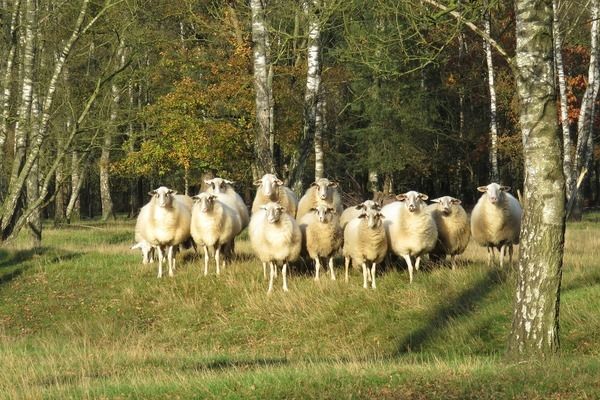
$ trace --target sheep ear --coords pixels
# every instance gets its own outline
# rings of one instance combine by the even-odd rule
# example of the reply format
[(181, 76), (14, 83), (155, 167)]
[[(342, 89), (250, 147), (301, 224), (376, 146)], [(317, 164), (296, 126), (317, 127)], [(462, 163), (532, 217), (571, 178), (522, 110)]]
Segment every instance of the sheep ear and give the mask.
[(400, 201), (405, 201), (407, 197), (406, 196), (405, 194), (398, 194), (395, 198)]
[(316, 212), (317, 210), (317, 209), (313, 207), (314, 208), (310, 208), (309, 211), (310, 212)]
[(226, 184), (233, 185), (234, 183), (234, 181), (229, 180), (225, 179), (223, 180)]
[(158, 192), (155, 190), (151, 190), (153, 191), (148, 192), (148, 195), (153, 196)]
[(429, 196), (425, 194), (421, 193), (419, 193), (418, 195), (418, 199), (419, 197), (420, 199), (425, 201), (428, 200)]
[(484, 192), (483, 193), (487, 192), (487, 186), (481, 186), (476, 189), (480, 192)]
[(365, 209), (364, 203), (363, 205), (362, 203), (357, 205), (356, 204), (355, 209), (359, 210), (364, 209)]
[(329, 181), (331, 182), (327, 185), (330, 187), (338, 187), (338, 185), (339, 185), (337, 181)]
[(279, 208), (282, 212), (286, 213), (284, 212), (288, 212), (287, 211), (286, 207), (282, 206), (280, 206)]
[(360, 218), (365, 218), (367, 217), (367, 213), (362, 213), (357, 217)]
[(200, 200), (200, 194), (197, 194), (199, 195), (192, 196), (192, 200), (195, 202), (196, 202)]
[(318, 183), (315, 181), (316, 182), (312, 182), (310, 186), (313, 187), (318, 186)]
[(511, 190), (511, 187), (509, 186), (502, 186), (499, 188), (503, 191), (506, 191), (507, 192)]
[(327, 211), (333, 213), (331, 214), (336, 214), (336, 210), (334, 208), (330, 207), (327, 209)]
[(169, 194), (174, 195), (178, 194), (179, 193), (175, 190), (169, 190), (168, 192)]
[(262, 179), (258, 179), (254, 181), (253, 184), (255, 186), (260, 186), (262, 183)]
[(385, 216), (381, 213), (377, 213), (377, 216), (382, 219), (385, 219)]
[(212, 180), (204, 180), (204, 183), (210, 185), (213, 183)]
[(275, 179), (274, 182), (276, 184), (280, 186), (283, 185), (283, 181), (279, 179)]
[(213, 194), (211, 194), (208, 198), (211, 200), (213, 200), (217, 198), (217, 196)]
[(430, 200), (430, 201), (435, 203), (439, 203), (441, 202), (441, 198), (438, 198), (434, 199)]
[(266, 210), (267, 208), (267, 206), (265, 205), (263, 205), (261, 206), (260, 207), (261, 210)]
[(454, 198), (451, 201), (452, 204), (458, 205), (462, 203), (461, 200)]

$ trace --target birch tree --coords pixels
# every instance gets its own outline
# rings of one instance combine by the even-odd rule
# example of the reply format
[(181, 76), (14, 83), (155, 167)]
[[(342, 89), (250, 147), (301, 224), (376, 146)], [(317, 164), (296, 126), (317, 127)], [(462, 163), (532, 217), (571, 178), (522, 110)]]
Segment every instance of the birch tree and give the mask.
[(250, 0), (252, 16), (253, 65), (254, 69), (254, 85), (256, 93), (256, 134), (255, 141), (256, 163), (256, 171), (258, 175), (274, 172), (273, 154), (271, 150), (271, 132), (273, 132), (272, 105), (272, 72), (269, 55), (268, 41), (268, 32), (266, 26), (265, 8), (266, 8), (265, 0)]
[[(490, 41), (484, 38), (483, 40), (486, 59), (488, 78), (488, 86), (490, 97), (490, 123), (489, 127), (490, 145), (489, 149), (490, 181), (495, 182), (499, 182), (498, 149), (497, 107), (496, 94), (494, 79), (494, 69), (491, 44)], [(491, 13), (488, 0), (484, 2), (484, 29), (487, 36), (491, 38)]]
[(552, 15), (552, 0), (517, 0), (515, 4), (517, 41), (515, 54), (517, 91), (520, 104), (520, 122), (522, 133), (525, 169), (524, 195), (524, 208), (513, 320), (509, 346), (510, 353), (517, 358), (551, 356), (559, 347), (559, 329), (560, 289), (564, 246), (565, 216), (564, 176), (562, 168), (561, 145), (556, 120), (555, 83), (553, 70)]
[(21, 1), (17, 0), (14, 3), (10, 22), (8, 46), (8, 50), (6, 54), (6, 64), (3, 65), (2, 86), (0, 92), (0, 104), (1, 108), (0, 115), (0, 154), (2, 154), (8, 131), (8, 121), (10, 113), (11, 85), (11, 78), (13, 74), (13, 69), (17, 46), (17, 38), (18, 20)]

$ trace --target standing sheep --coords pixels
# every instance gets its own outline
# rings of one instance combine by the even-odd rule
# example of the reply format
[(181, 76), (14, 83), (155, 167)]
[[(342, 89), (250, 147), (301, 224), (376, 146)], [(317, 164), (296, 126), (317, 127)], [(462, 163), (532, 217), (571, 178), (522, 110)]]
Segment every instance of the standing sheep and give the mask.
[(456, 264), (455, 256), (463, 253), (467, 246), (471, 235), (469, 219), (467, 214), (462, 206), (460, 200), (449, 196), (444, 196), (431, 201), (435, 204), (430, 204), (427, 208), (430, 212), (436, 224), (438, 232), (438, 240), (435, 247), (431, 252), (432, 255), (443, 258), (448, 254), (451, 258), (451, 266), (454, 271)]
[(519, 243), (519, 238), (522, 210), (518, 201), (509, 193), (510, 187), (506, 186), (502, 186), (496, 183), (491, 183), (486, 186), (481, 186), (476, 189), (484, 193), (480, 198), (473, 209), (471, 216), (471, 232), (474, 240), (482, 246), (487, 247), (488, 253), (488, 265), (492, 264), (494, 257), (494, 248), (500, 249), (500, 267), (503, 267), (503, 260), (507, 247), (509, 252), (509, 261), (512, 266), (512, 261), (513, 245)]
[[(376, 273), (376, 265), (384, 259), (388, 250), (388, 243), (384, 227), (382, 222), (384, 217), (379, 210), (372, 208), (366, 208), (358, 217), (349, 221), (344, 230), (344, 239), (343, 254), (345, 258), (345, 279), (348, 283), (348, 271), (350, 260), (356, 265), (362, 265), (363, 271), (363, 287), (368, 288), (367, 281), (370, 275), (371, 281), (371, 286), (374, 290), (376, 287), (375, 277)], [(369, 270), (366, 264), (367, 262), (371, 263), (371, 269)]]
[(398, 255), (402, 256), (405, 260), (408, 266), (410, 283), (413, 279), (413, 265), (410, 257), (416, 257), (415, 268), (419, 271), (420, 260), (421, 256), (430, 252), (435, 246), (438, 236), (436, 224), (431, 215), (427, 210), (425, 200), (429, 199), (427, 195), (413, 191), (395, 196), (400, 202), (390, 203), (382, 208), (381, 213), (385, 216), (386, 220), (384, 224), (389, 243), (389, 247)]
[(271, 293), (273, 289), (273, 282), (277, 266), (282, 263), (283, 290), (288, 292), (287, 279), (286, 273), (288, 262), (296, 260), (300, 255), (302, 240), (302, 234), (296, 220), (289, 214), (285, 210), (281, 204), (273, 202), (269, 202), (252, 215), (248, 230), (251, 245), (254, 251), (265, 267), (266, 263), (270, 263), (270, 276), (268, 293)]
[(209, 180), (204, 181), (208, 186), (207, 192), (216, 195), (220, 201), (225, 203), (231, 208), (237, 211), (240, 217), (242, 229), (243, 229), (249, 224), (249, 214), (247, 206), (239, 194), (235, 190), (233, 187), (233, 181), (228, 180), (217, 177)]
[(342, 201), (339, 193), (337, 189), (338, 183), (325, 178), (319, 178), (309, 187), (298, 203), (298, 208), (296, 216), (298, 220), (319, 204), (325, 204), (335, 209), (338, 215), (341, 215), (343, 211)]
[(142, 260), (143, 264), (147, 264), (154, 261), (154, 255), (155, 251), (154, 247), (150, 244), (146, 238), (146, 225), (148, 218), (150, 210), (150, 205), (146, 204), (145, 206), (141, 208), (136, 221), (135, 232), (135, 240), (136, 244), (131, 247), (131, 249), (140, 249), (142, 253)]
[(153, 197), (148, 204), (149, 208), (147, 216), (144, 224), (145, 228), (144, 236), (150, 244), (158, 249), (159, 256), (158, 277), (162, 277), (162, 265), (166, 254), (169, 268), (169, 276), (173, 276), (175, 268), (175, 247), (189, 239), (190, 235), (190, 228), (191, 212), (186, 203), (185, 197), (177, 196), (177, 192), (164, 186), (162, 186), (148, 193)]
[(382, 206), (381, 203), (371, 200), (367, 200), (357, 205), (349, 207), (345, 209), (342, 213), (340, 217), (340, 225), (343, 230), (347, 224), (351, 220), (360, 216), (365, 210), (370, 209), (380, 211)]
[(222, 250), (232, 243), (235, 237), (242, 229), (239, 217), (236, 211), (224, 202), (220, 200), (218, 196), (210, 193), (203, 192), (193, 197), (195, 203), (192, 209), (191, 218), (191, 234), (195, 242), (203, 245), (205, 254), (204, 263), (204, 275), (208, 275), (208, 270), (209, 256), (214, 255), (216, 263), (216, 274), (220, 275), (220, 258), (222, 254)]
[(321, 265), (322, 258), (327, 259), (332, 280), (335, 280), (335, 274), (333, 266), (333, 259), (335, 254), (342, 244), (343, 236), (343, 232), (339, 223), (339, 218), (334, 209), (322, 204), (311, 210), (311, 212), (304, 215), (299, 222), (301, 230), (305, 239), (306, 249), (310, 257), (315, 260), (315, 280), (319, 280), (319, 272)]
[(254, 199), (252, 207), (252, 214), (260, 210), (262, 206), (270, 202), (278, 202), (283, 206), (292, 217), (295, 217), (298, 205), (298, 201), (296, 196), (291, 189), (283, 185), (283, 181), (282, 181), (272, 174), (266, 174), (260, 179), (255, 181), (253, 185), (257, 186), (257, 192)]

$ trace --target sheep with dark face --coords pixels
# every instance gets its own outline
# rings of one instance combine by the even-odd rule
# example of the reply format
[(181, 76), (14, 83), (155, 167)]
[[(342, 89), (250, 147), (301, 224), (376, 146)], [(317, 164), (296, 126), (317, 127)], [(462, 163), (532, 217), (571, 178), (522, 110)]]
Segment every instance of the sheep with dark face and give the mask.
[(416, 257), (415, 270), (419, 269), (421, 256), (427, 254), (434, 248), (437, 241), (438, 235), (436, 224), (433, 218), (426, 208), (427, 195), (413, 191), (397, 195), (398, 202), (391, 203), (383, 207), (381, 212), (385, 217), (384, 225), (388, 238), (388, 242), (391, 250), (398, 255), (403, 257), (408, 265), (409, 277), (411, 284), (413, 280), (413, 265), (410, 257)]
[(377, 211), (381, 211), (382, 203), (371, 200), (367, 200), (357, 205), (349, 207), (345, 209), (342, 213), (340, 217), (340, 224), (343, 230), (349, 221), (350, 222), (353, 218), (357, 218), (364, 213), (364, 211), (368, 209), (372, 209)]
[(320, 204), (324, 204), (334, 208), (337, 214), (341, 215), (343, 211), (343, 207), (341, 197), (338, 191), (338, 183), (325, 178), (320, 178), (313, 182), (310, 186), (300, 200), (298, 204), (298, 208), (296, 216), (298, 220), (312, 209), (317, 207)]
[(214, 256), (216, 264), (216, 274), (220, 275), (221, 259), (224, 250), (233, 243), (234, 237), (241, 232), (242, 228), (238, 213), (214, 194), (203, 192), (193, 197), (195, 203), (192, 209), (191, 220), (191, 234), (195, 242), (203, 245), (205, 254), (204, 263), (204, 275), (208, 275), (208, 265), (210, 256)]
[(242, 228), (243, 229), (249, 224), (249, 213), (246, 205), (241, 196), (237, 193), (233, 187), (234, 182), (226, 179), (217, 177), (212, 179), (203, 181), (207, 184), (207, 192), (217, 196), (218, 200), (226, 204), (231, 208), (237, 211), (239, 215)]
[(270, 276), (268, 293), (271, 293), (273, 289), (273, 282), (276, 272), (276, 268), (282, 264), (283, 288), (284, 291), (288, 291), (287, 280), (287, 271), (288, 263), (297, 259), (300, 254), (302, 242), (302, 234), (296, 220), (285, 209), (281, 204), (273, 202), (269, 202), (252, 215), (248, 229), (249, 236), (252, 248), (265, 267), (268, 262), (270, 265)]
[(502, 186), (496, 183), (492, 183), (486, 186), (481, 186), (477, 188), (483, 194), (475, 205), (471, 214), (471, 232), (474, 240), (482, 246), (487, 247), (488, 253), (488, 265), (492, 264), (494, 260), (494, 249), (500, 249), (500, 265), (502, 268), (505, 253), (508, 248), (509, 255), (509, 262), (512, 264), (513, 245), (518, 244), (519, 240), (520, 229), (522, 213), (522, 209), (518, 201), (509, 193), (510, 187), (506, 186)]
[(296, 196), (291, 189), (283, 185), (283, 181), (279, 179), (273, 174), (265, 174), (262, 178), (255, 181), (253, 185), (257, 186), (257, 190), (252, 207), (252, 214), (260, 210), (262, 206), (270, 202), (276, 202), (282, 205), (292, 217), (295, 217), (298, 205), (298, 201)]
[[(354, 265), (362, 265), (363, 271), (363, 287), (368, 288), (367, 282), (370, 278), (372, 288), (376, 289), (376, 265), (385, 259), (388, 249), (388, 243), (385, 230), (383, 224), (383, 215), (380, 211), (373, 208), (365, 208), (358, 217), (349, 221), (344, 230), (344, 237), (343, 254), (345, 258), (345, 280), (348, 281), (348, 270), (351, 259)], [(368, 262), (370, 265), (370, 270), (367, 266)]]
[(452, 269), (455, 269), (456, 262), (455, 257), (463, 253), (467, 246), (471, 235), (469, 218), (466, 212), (462, 206), (460, 200), (449, 196), (444, 196), (431, 201), (435, 204), (431, 204), (427, 207), (436, 223), (438, 234), (438, 240), (435, 247), (431, 252), (432, 256), (441, 258), (445, 258), (446, 255), (450, 255)]
[(167, 259), (169, 271), (169, 276), (173, 276), (175, 268), (175, 252), (177, 246), (187, 241), (190, 237), (190, 229), (191, 211), (189, 207), (191, 199), (188, 202), (189, 197), (177, 194), (174, 190), (162, 186), (148, 193), (153, 196), (147, 206), (149, 207), (148, 211), (144, 218), (144, 237), (149, 244), (155, 247), (158, 251), (159, 262), (158, 269), (158, 278), (162, 277), (162, 265), (165, 259)]
[(332, 281), (335, 280), (335, 275), (333, 262), (335, 254), (342, 245), (343, 236), (343, 232), (339, 224), (339, 218), (334, 209), (326, 205), (321, 204), (302, 217), (299, 222), (300, 228), (303, 234), (306, 250), (311, 258), (315, 260), (315, 280), (319, 280), (319, 272), (323, 259), (329, 266)]

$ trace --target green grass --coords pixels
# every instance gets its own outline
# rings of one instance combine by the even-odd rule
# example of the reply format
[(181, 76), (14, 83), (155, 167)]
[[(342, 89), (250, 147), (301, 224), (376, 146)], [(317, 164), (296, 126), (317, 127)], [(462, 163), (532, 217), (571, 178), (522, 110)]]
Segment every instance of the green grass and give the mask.
[[(74, 227), (49, 228), (44, 231), (44, 247), (37, 252), (28, 251), (26, 234), (0, 251), (0, 398), (415, 398), (419, 399), (474, 398), (596, 398), (600, 396), (600, 312), (600, 228), (596, 214), (568, 227), (561, 309), (561, 356), (546, 363), (512, 364), (503, 358), (510, 326), (515, 274), (485, 267), (484, 252), (472, 243), (463, 257), (465, 264), (455, 272), (443, 267), (418, 272), (411, 286), (406, 271), (393, 265), (378, 275), (378, 290), (362, 290), (362, 276), (354, 270), (349, 284), (324, 278), (317, 284), (301, 265), (292, 269), (289, 293), (283, 293), (279, 279), (271, 296), (267, 296), (260, 263), (251, 256), (247, 240), (241, 239), (236, 247), (242, 257), (219, 276), (201, 276), (201, 259), (188, 250), (179, 257), (176, 277), (156, 279), (156, 265), (142, 265), (139, 252), (131, 251), (133, 222), (86, 222)], [(344, 276), (338, 267), (338, 279)]]

